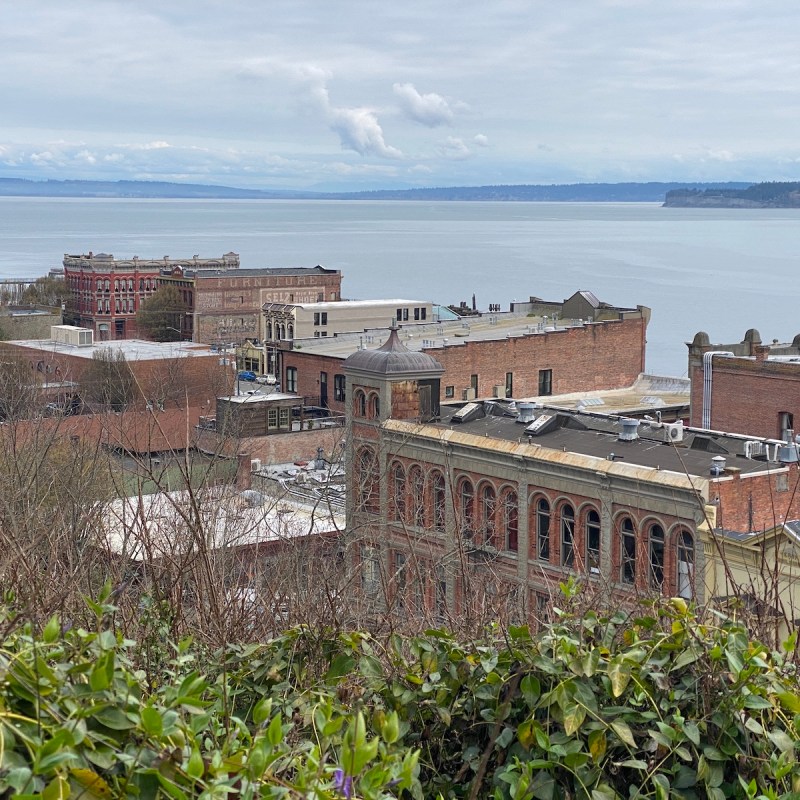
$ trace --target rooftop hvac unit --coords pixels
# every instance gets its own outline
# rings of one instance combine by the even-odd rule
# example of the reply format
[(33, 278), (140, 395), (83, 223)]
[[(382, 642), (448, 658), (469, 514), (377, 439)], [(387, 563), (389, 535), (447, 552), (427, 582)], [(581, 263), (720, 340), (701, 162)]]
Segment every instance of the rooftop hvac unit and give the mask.
[(474, 388), (470, 387), (471, 388), (464, 389), (462, 393), (462, 400), (467, 401), (474, 401), (476, 398), (476, 392)]
[(497, 384), (499, 385), (494, 385), (493, 390), (493, 397), (498, 398), (504, 399), (506, 396), (506, 390), (504, 384)]
[(262, 464), (260, 459), (256, 458), (251, 460), (250, 465), (251, 472), (255, 473), (260, 471)]
[(665, 424), (663, 430), (664, 428), (665, 441), (675, 443), (682, 442), (684, 437), (684, 426), (682, 421), (678, 421), (673, 423)]
[(93, 330), (67, 325), (62, 325), (58, 326), (51, 326), (51, 341), (68, 345), (85, 347), (93, 345)]

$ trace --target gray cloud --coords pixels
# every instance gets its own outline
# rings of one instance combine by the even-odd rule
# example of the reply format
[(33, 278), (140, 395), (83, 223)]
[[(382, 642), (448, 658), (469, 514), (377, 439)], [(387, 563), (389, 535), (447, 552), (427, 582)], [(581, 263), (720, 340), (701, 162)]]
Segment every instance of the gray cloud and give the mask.
[(448, 103), (441, 95), (434, 93), (420, 94), (412, 83), (394, 83), (393, 90), (399, 101), (401, 110), (411, 119), (429, 127), (435, 127), (450, 124), (453, 120), (453, 112)]
[(134, 4), (118, 0), (29, 0), (4, 6), (0, 38), (0, 175), (23, 177), (163, 177), (187, 175), (218, 183), (303, 188), (335, 175), (353, 185), (381, 180), (421, 184), (638, 179), (796, 179), (800, 155), (795, 133), (800, 123), (800, 16), (786, 0), (673, 0), (669, 3), (605, 0), (555, 4), (537, 0), (500, 0), (488, 5), (469, 0), (458, 7), (416, 0), (370, 6), (370, 25), (363, 25), (363, 3), (350, 0), (325, 5), (313, 0), (274, 0), (267, 13), (261, 0), (139, 0)]

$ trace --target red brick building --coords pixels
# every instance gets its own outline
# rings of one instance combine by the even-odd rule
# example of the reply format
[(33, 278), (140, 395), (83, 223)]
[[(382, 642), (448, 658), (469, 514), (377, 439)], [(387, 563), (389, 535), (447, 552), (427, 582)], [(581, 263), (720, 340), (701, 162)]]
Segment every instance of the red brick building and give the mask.
[[(130, 259), (115, 259), (112, 254), (90, 253), (83, 255), (64, 255), (63, 263), (65, 283), (72, 297), (76, 325), (92, 330), (98, 341), (136, 338), (137, 333), (136, 316), (141, 306), (162, 284), (162, 272), (166, 277), (181, 276), (186, 269), (238, 269), (240, 256), (229, 252), (218, 259), (200, 259), (196, 256), (188, 259), (171, 259), (167, 256), (158, 260), (140, 259), (136, 256)], [(191, 288), (187, 286), (183, 288), (187, 310), (192, 308), (194, 300)], [(187, 326), (184, 331), (191, 335), (191, 329)]]
[[(231, 367), (220, 363), (221, 359), (206, 346), (185, 342), (160, 343), (138, 340), (128, 340), (79, 346), (52, 340), (0, 342), (0, 351), (7, 357), (28, 365), (32, 376), (56, 403), (68, 404), (77, 397), (79, 407), (100, 405), (96, 383), (103, 380), (121, 387), (119, 405), (131, 410), (161, 409), (193, 407), (208, 413), (212, 410), (217, 396), (230, 393), (234, 376)], [(97, 371), (98, 354), (102, 354), (108, 367), (106, 376)]]
[(247, 338), (262, 338), (261, 324), (262, 306), (270, 302), (310, 302), (341, 300), (341, 272), (320, 267), (239, 269), (239, 254), (229, 252), (220, 258), (154, 259), (115, 259), (113, 255), (89, 253), (85, 255), (65, 255), (63, 260), (65, 283), (71, 294), (75, 324), (92, 330), (97, 341), (137, 338), (136, 317), (143, 303), (161, 286), (172, 285), (180, 292), (185, 308), (175, 326), (180, 332), (180, 339), (223, 345), (239, 344)]
[(800, 335), (790, 344), (781, 344), (776, 341), (769, 345), (762, 344), (759, 332), (751, 328), (739, 344), (712, 345), (707, 334), (700, 331), (689, 345), (689, 376), (691, 380), (691, 403), (690, 424), (705, 428), (783, 440), (795, 427), (795, 418), (800, 423)]
[(225, 270), (204, 270), (195, 272), (195, 303), (193, 309), (195, 340), (215, 344), (239, 344), (248, 339), (263, 339), (262, 308), (267, 303), (301, 303), (337, 301), (341, 299), (341, 271), (316, 266), (309, 268), (276, 268)]
[[(632, 385), (645, 368), (646, 329), (649, 311), (642, 308), (603, 322), (548, 325), (529, 317), (506, 314), (489, 315), (464, 321), (409, 326), (398, 333), (405, 346), (434, 357), (444, 370), (441, 378), (442, 400), (458, 401), (476, 398), (545, 396), (573, 392), (609, 389)], [(385, 340), (388, 333), (384, 330), (326, 339), (308, 339), (287, 344), (282, 354), (282, 378), (284, 388), (315, 400), (340, 414), (344, 411), (345, 385), (344, 362), (354, 351), (375, 349)]]
[[(502, 603), (511, 616), (548, 610), (558, 585), (574, 575), (601, 601), (651, 595), (695, 597), (701, 602), (745, 591), (757, 594), (765, 582), (762, 534), (800, 516), (800, 476), (796, 455), (748, 437), (715, 434), (671, 424), (530, 407), (512, 409), (502, 400), (439, 409), (437, 391), (446, 373), (432, 356), (407, 351), (394, 333), (379, 350), (357, 352), (346, 360), (348, 411), (347, 463), (349, 483), (348, 532), (359, 547), (353, 561), (360, 566), (362, 592), (404, 609), (416, 605), (444, 617), (468, 614), (477, 605)], [(782, 598), (793, 605), (798, 561), (779, 556), (771, 561)]]

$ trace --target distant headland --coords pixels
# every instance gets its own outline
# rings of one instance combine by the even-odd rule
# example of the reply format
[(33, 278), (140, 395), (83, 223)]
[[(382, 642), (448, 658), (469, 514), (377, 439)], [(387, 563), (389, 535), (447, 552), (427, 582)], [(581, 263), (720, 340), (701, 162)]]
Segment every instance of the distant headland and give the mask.
[(752, 185), (744, 189), (726, 188), (690, 188), (674, 189), (667, 192), (664, 207), (695, 208), (800, 208), (800, 182), (765, 182)]
[(147, 199), (212, 199), (285, 200), (362, 200), (371, 201), (394, 200), (441, 201), (578, 202), (662, 202), (674, 192), (721, 193), (745, 189), (752, 184), (748, 182), (729, 182), (719, 183), (665, 182), (587, 183), (540, 185), (493, 185), (469, 187), (408, 188), (365, 191), (333, 192), (243, 189), (225, 186), (149, 181), (32, 180), (0, 177), (0, 197), (21, 197)]

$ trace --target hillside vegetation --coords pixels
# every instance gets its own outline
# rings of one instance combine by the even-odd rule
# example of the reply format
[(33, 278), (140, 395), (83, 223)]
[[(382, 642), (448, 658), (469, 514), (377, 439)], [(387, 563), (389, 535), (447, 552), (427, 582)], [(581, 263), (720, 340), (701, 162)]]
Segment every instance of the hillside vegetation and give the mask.
[(490, 630), (481, 641), (463, 641), (440, 629), (413, 638), (325, 632), (299, 627), (264, 645), (230, 645), (212, 654), (189, 641), (164, 645), (158, 615), (152, 615), (153, 635), (136, 645), (115, 629), (115, 611), (108, 588), (97, 602), (89, 602), (92, 623), (83, 628), (54, 617), (37, 632), (5, 606), (0, 654), (0, 796), (55, 798), (256, 797), (317, 798), (512, 798), (519, 800), (643, 798), (793, 798), (800, 789), (800, 768), (796, 760), (800, 707), (791, 641), (780, 654), (769, 652), (736, 623), (718, 618), (700, 619), (680, 600), (669, 601), (638, 617), (561, 614), (557, 622), (532, 635), (526, 627)]
[(800, 208), (800, 182), (766, 182), (753, 185), (744, 189), (687, 188), (677, 189), (667, 192), (664, 205), (670, 207), (754, 208)]

